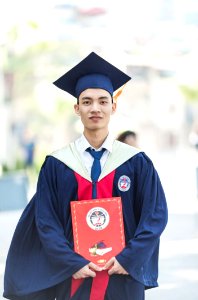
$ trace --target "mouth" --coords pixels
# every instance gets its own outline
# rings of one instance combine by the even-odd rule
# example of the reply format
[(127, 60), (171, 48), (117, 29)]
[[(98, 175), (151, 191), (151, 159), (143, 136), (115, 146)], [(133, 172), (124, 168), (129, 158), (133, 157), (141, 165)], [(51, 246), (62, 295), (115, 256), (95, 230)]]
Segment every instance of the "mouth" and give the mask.
[(102, 117), (96, 116), (91, 116), (89, 119), (93, 121), (98, 121), (102, 119)]

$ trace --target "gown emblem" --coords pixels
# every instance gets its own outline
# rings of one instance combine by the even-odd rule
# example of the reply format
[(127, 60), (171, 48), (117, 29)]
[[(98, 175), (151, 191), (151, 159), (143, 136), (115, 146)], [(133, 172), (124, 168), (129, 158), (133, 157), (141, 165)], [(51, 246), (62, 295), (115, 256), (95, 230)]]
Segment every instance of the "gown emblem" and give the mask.
[(131, 181), (129, 177), (125, 175), (124, 175), (120, 177), (118, 181), (118, 186), (119, 190), (125, 192), (129, 190), (131, 185)]

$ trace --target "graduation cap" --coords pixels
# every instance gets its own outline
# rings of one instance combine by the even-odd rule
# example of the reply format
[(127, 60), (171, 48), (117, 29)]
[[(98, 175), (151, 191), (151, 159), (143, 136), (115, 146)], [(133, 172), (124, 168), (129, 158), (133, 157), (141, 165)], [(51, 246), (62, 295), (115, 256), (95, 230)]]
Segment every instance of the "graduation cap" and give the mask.
[(62, 76), (53, 83), (55, 85), (59, 88), (69, 93), (75, 97), (78, 98), (81, 93), (85, 90), (89, 88), (98, 88), (103, 89), (109, 92), (113, 97), (113, 92), (122, 86), (132, 78), (111, 64), (95, 53), (91, 52), (88, 56), (83, 59), (83, 60)]

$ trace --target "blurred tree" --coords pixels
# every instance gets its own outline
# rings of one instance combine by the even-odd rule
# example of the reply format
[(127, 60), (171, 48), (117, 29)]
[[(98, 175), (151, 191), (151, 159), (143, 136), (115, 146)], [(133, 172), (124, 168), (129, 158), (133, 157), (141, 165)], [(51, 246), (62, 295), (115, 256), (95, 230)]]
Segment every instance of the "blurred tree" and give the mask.
[[(71, 41), (63, 41), (41, 39), (39, 32), (39, 27), (34, 21), (30, 21), (25, 24), (27, 30), (22, 30), (19, 25), (13, 26), (8, 32), (6, 36), (6, 41), (2, 49), (3, 53), (3, 59), (2, 68), (4, 91), (3, 104), (6, 108), (8, 112), (7, 125), (8, 131), (6, 135), (6, 141), (2, 141), (8, 150), (6, 160), (1, 163), (13, 169), (22, 154), (18, 149), (20, 145), (21, 136), (26, 128), (30, 128), (37, 137), (37, 142), (46, 138), (48, 147), (51, 143), (49, 140), (49, 136), (46, 132), (51, 132), (51, 140), (53, 140), (52, 133), (55, 128), (56, 130), (58, 123), (67, 130), (67, 124), (72, 128), (71, 123), (73, 120), (71, 113), (73, 104), (64, 100), (65, 94), (59, 99), (52, 98), (49, 91), (45, 95), (45, 89), (42, 92), (42, 98), (46, 98), (50, 96), (49, 103), (54, 100), (53, 109), (49, 112), (47, 99), (44, 99), (45, 106), (40, 104), (42, 99), (38, 98), (36, 91), (37, 86), (44, 84), (45, 88), (52, 82), (62, 73), (66, 72), (72, 64), (74, 60), (79, 60), (81, 46), (80, 48), (79, 42)], [(73, 133), (73, 130), (68, 131), (69, 135)]]
[(194, 102), (198, 101), (198, 85), (193, 87), (188, 86), (184, 86), (184, 85), (180, 87), (183, 94), (188, 101)]

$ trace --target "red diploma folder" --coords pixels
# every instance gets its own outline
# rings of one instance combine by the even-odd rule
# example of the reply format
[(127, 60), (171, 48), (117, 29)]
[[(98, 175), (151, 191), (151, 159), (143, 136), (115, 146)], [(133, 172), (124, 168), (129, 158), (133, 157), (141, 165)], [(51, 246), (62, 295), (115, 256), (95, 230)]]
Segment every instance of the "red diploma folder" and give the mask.
[(124, 248), (125, 244), (123, 220), (121, 197), (112, 197), (114, 198), (93, 199), (89, 200), (73, 201), (71, 203), (72, 224), (73, 228), (74, 246), (74, 251), (101, 267), (112, 257), (116, 255)]

